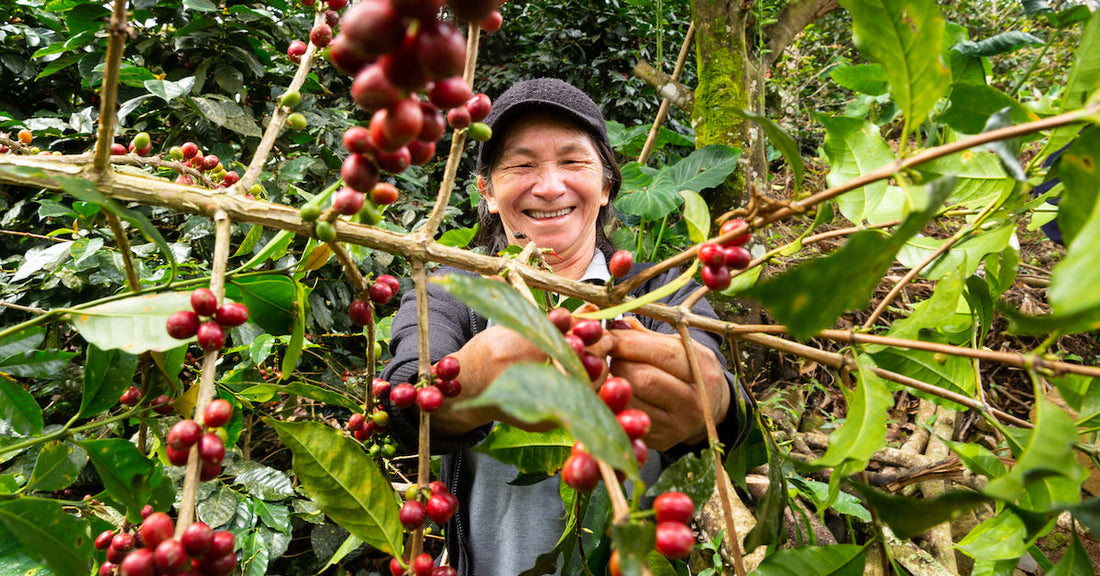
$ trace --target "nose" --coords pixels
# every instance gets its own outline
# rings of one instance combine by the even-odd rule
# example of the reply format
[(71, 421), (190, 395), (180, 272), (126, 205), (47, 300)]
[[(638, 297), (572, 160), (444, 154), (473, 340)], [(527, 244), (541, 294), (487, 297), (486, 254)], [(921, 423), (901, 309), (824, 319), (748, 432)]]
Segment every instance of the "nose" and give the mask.
[(561, 166), (554, 162), (547, 162), (540, 164), (534, 185), (532, 187), (532, 194), (545, 199), (553, 199), (565, 193), (567, 189), (566, 181), (567, 179), (567, 171)]

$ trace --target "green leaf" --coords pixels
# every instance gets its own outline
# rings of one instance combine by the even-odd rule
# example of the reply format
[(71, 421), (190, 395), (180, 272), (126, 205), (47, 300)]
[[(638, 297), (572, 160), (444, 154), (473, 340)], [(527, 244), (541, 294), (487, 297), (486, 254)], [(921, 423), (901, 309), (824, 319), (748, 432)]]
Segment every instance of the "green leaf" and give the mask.
[(767, 557), (753, 573), (754, 576), (859, 576), (863, 574), (865, 547), (852, 544), (841, 544), (829, 546), (806, 546), (789, 550), (780, 550)]
[(187, 77), (175, 82), (171, 81), (154, 79), (145, 81), (143, 85), (149, 92), (161, 98), (166, 102), (170, 102), (175, 99), (186, 95), (191, 92), (195, 81), (194, 77)]
[(893, 262), (898, 249), (936, 213), (943, 200), (950, 192), (953, 182), (949, 177), (929, 183), (928, 204), (922, 209), (912, 212), (890, 237), (884, 239), (880, 233), (868, 230), (852, 235), (843, 247), (825, 257), (806, 261), (781, 275), (751, 287), (746, 293), (764, 304), (779, 322), (786, 325), (792, 335), (800, 339), (808, 338), (818, 331), (833, 324), (843, 312), (864, 307), (883, 276)]
[(841, 5), (851, 14), (853, 22), (853, 40), (862, 53), (871, 61), (881, 64), (889, 84), (891, 95), (905, 116), (907, 131), (902, 138), (922, 123), (937, 101), (944, 93), (950, 83), (950, 75), (941, 58), (940, 51), (945, 24), (938, 8), (933, 0), (841, 0)]
[(769, 429), (763, 426), (761, 413), (757, 410), (756, 415), (758, 428), (762, 433), (767, 452), (769, 488), (757, 506), (755, 513), (757, 523), (745, 537), (744, 544), (745, 552), (750, 553), (760, 546), (769, 546), (781, 541), (784, 525), (784, 513), (787, 503), (787, 478), (784, 472), (784, 457)]
[(87, 347), (83, 391), (80, 409), (78, 413), (78, 417), (88, 417), (103, 411), (117, 404), (122, 393), (131, 386), (138, 362), (138, 356), (115, 349), (105, 351), (92, 344)]
[(310, 307), (308, 299), (311, 290), (307, 288), (299, 281), (295, 281), (294, 286), (296, 301), (293, 310), (293, 327), (289, 343), (286, 348), (281, 366), (284, 381), (294, 373), (296, 367), (305, 343), (305, 335), (306, 319), (310, 312)]
[(1087, 528), (1094, 538), (1100, 537), (1100, 497), (1096, 497), (1073, 506), (1066, 508), (1077, 521)]
[(991, 480), (984, 491), (986, 495), (1010, 502), (1018, 501), (1028, 491), (1032, 505), (1023, 507), (1039, 511), (1043, 506), (1072, 505), (1079, 501), (1080, 493), (1071, 493), (1068, 501), (1060, 501), (1066, 494), (1057, 494), (1053, 490), (1041, 491), (1029, 491), (1029, 484), (1037, 484), (1040, 489), (1044, 486), (1046, 477), (1055, 476), (1063, 477), (1078, 484), (1083, 480), (1086, 474), (1075, 458), (1073, 447), (1078, 440), (1075, 426), (1071, 417), (1050, 402), (1044, 400), (1038, 402), (1038, 412), (1035, 423), (1023, 452), (1017, 459), (1016, 464), (1008, 474)]
[(886, 94), (888, 89), (888, 81), (881, 64), (861, 64), (859, 65), (847, 65), (834, 67), (830, 73), (830, 78), (843, 87), (858, 93), (866, 94), (872, 96), (880, 96)]
[(33, 471), (27, 485), (29, 489), (45, 491), (55, 491), (67, 488), (75, 481), (87, 462), (88, 456), (82, 449), (66, 442), (59, 442), (53, 441), (44, 446), (37, 457)]
[(92, 554), (92, 539), (87, 535), (88, 529), (86, 523), (66, 512), (60, 502), (54, 500), (24, 497), (14, 500), (0, 501), (0, 522), (31, 558), (49, 567), (57, 576), (87, 576), (90, 570), (89, 559)]
[(150, 478), (154, 471), (154, 463), (139, 452), (136, 446), (127, 440), (118, 438), (85, 441), (80, 443), (90, 458), (107, 492), (126, 508), (128, 520), (139, 523), (141, 510), (147, 502), (151, 493)]
[(455, 409), (495, 406), (516, 419), (529, 424), (554, 423), (563, 426), (577, 441), (582, 442), (593, 455), (633, 478), (637, 476), (637, 464), (629, 441), (615, 417), (587, 384), (587, 376), (582, 380), (563, 375), (551, 366), (525, 362), (515, 364), (508, 368), (478, 397), (457, 404)]
[(361, 540), (392, 556), (399, 556), (402, 552), (403, 529), (398, 519), (398, 502), (388, 480), (357, 443), (339, 431), (317, 422), (281, 422), (265, 417), (265, 422), (274, 428), (293, 455), (293, 469), (303, 489), (321, 508), (327, 516)]
[[(1076, 58), (1069, 73), (1069, 77), (1059, 102), (1058, 112), (1063, 113), (1078, 109), (1084, 106), (1088, 99), (1100, 86), (1100, 18), (1092, 17), (1085, 26), (1075, 53)], [(1076, 137), (1081, 128), (1076, 123), (1054, 129), (1043, 150), (1035, 158), (1043, 159), (1053, 152), (1060, 149)]]
[(1015, 514), (1005, 511), (1000, 514), (990, 518), (975, 528), (955, 546), (975, 559), (990, 561), (1017, 559), (1027, 551), (1028, 545), (1026, 541), (1026, 528), (1023, 521)]
[(790, 166), (795, 178), (794, 190), (797, 194), (801, 187), (804, 174), (804, 164), (797, 142), (774, 121), (764, 116), (745, 109), (732, 109), (739, 115), (756, 123), (762, 129), (773, 146), (779, 151)]
[[(967, 358), (949, 355), (945, 360), (938, 359), (934, 353), (926, 351), (890, 348), (871, 355), (879, 367), (930, 384), (970, 397), (975, 394), (976, 383), (973, 367)], [(926, 399), (938, 405), (961, 411), (964, 407), (936, 395), (898, 385), (891, 389), (904, 389), (915, 396)], [(945, 343), (946, 339), (938, 336), (936, 332), (926, 333), (920, 340)]]
[[(1066, 256), (1053, 268), (1049, 298), (1055, 317), (1065, 317), (1077, 314), (1086, 314), (1094, 319), (1100, 317), (1100, 293), (1095, 289), (1100, 283), (1100, 269), (1091, 262), (1090, 254), (1095, 255), (1100, 248), (1100, 202), (1096, 202), (1091, 208), (1088, 218), (1078, 230), (1062, 226), (1068, 246)], [(1085, 178), (1090, 173), (1092, 178), (1097, 178), (1096, 161), (1100, 160), (1100, 147), (1093, 142), (1092, 154), (1078, 156), (1070, 153), (1081, 147), (1076, 145), (1063, 155), (1060, 172), (1066, 184), (1066, 199), (1059, 208), (1059, 222), (1070, 222), (1075, 219), (1067, 215), (1073, 208), (1065, 206), (1068, 201), (1078, 206), (1084, 203), (1070, 199), (1076, 196), (1090, 193), (1095, 197), (1100, 191), (1097, 181), (1086, 184)], [(1068, 167), (1078, 167), (1077, 171)], [(1062, 213), (1067, 213), (1064, 219)]]
[(218, 10), (217, 6), (209, 0), (183, 0), (183, 5), (192, 10), (203, 12), (214, 12)]
[(641, 576), (643, 567), (647, 566), (647, 554), (653, 550), (656, 536), (654, 525), (648, 522), (633, 522), (625, 525), (612, 525), (611, 530), (611, 536), (614, 548), (620, 552), (620, 567), (622, 574), (629, 576)]
[(5, 373), (13, 376), (24, 377), (48, 378), (59, 373), (68, 362), (78, 354), (56, 350), (36, 350), (9, 357), (0, 362), (0, 373)]
[(298, 288), (295, 281), (289, 277), (277, 274), (228, 279), (226, 283), (226, 296), (234, 301), (243, 303), (249, 309), (249, 320), (257, 324), (267, 332), (276, 335), (292, 334), (295, 327), (297, 314)]
[(713, 450), (703, 450), (701, 458), (691, 453), (685, 455), (664, 470), (654, 484), (647, 489), (646, 496), (655, 497), (663, 493), (673, 491), (681, 492), (690, 496), (697, 510), (701, 510), (713, 493), (716, 482), (716, 473)]
[(473, 227), (465, 228), (456, 228), (448, 230), (441, 235), (438, 241), (441, 245), (461, 248), (465, 248), (471, 242), (477, 231), (477, 225)]
[[(0, 376), (0, 419), (8, 423), (19, 434), (27, 436), (40, 434), (44, 425), (42, 410), (37, 403), (34, 397), (16, 382), (4, 376)], [(0, 372), (4, 372), (4, 368), (0, 367)]]
[(852, 482), (852, 484), (866, 500), (871, 508), (877, 511), (878, 517), (888, 525), (899, 539), (904, 540), (914, 537), (941, 523), (954, 521), (976, 507), (991, 500), (977, 492), (958, 490), (949, 492), (934, 498), (920, 498), (900, 496), (887, 493), (862, 483)]
[(166, 326), (169, 316), (178, 311), (190, 309), (190, 292), (174, 292), (131, 297), (80, 310), (71, 314), (69, 318), (75, 328), (86, 340), (104, 350), (119, 349), (135, 356), (150, 350), (161, 352), (176, 348), (192, 340), (178, 340), (167, 334)]
[[(873, 123), (861, 119), (815, 115), (816, 119), (822, 123), (826, 130), (824, 149), (830, 165), (827, 181), (830, 187), (835, 187), (887, 165), (895, 160), (893, 151), (880, 135), (879, 128)], [(887, 180), (881, 180), (841, 195), (837, 200), (840, 212), (852, 222), (861, 223), (866, 219), (876, 224), (879, 218), (872, 219), (882, 203), (887, 192)]]
[(0, 522), (0, 576), (54, 576), (54, 572), (31, 558), (23, 549), (19, 541), (12, 535), (3, 522)]
[(975, 443), (955, 442), (945, 438), (941, 438), (945, 445), (959, 456), (962, 461), (972, 472), (992, 478), (998, 477), (1007, 473), (1008, 469), (998, 456), (985, 447)]
[(487, 454), (503, 463), (515, 466), (520, 473), (527, 474), (545, 473), (549, 475), (559, 471), (569, 455), (574, 440), (562, 427), (544, 432), (528, 432), (499, 422), (482, 443), (475, 447), (475, 451)]
[[(977, 134), (983, 132), (988, 119), (1002, 109), (1009, 108), (1014, 116), (1021, 121), (1027, 121), (1029, 114), (1019, 102), (997, 89), (987, 85), (958, 84), (953, 87), (950, 98), (950, 106), (938, 119), (960, 132), (967, 134)], [(953, 155), (948, 158), (953, 158), (960, 155)]]
[(1046, 44), (1042, 40), (1028, 33), (1019, 31), (1007, 31), (977, 42), (970, 41), (957, 43), (951, 48), (968, 56), (975, 57), (988, 57), (1013, 52), (1028, 46), (1038, 46)]
[(1075, 530), (1073, 533), (1073, 543), (1065, 552), (1054, 569), (1046, 572), (1046, 576), (1095, 576), (1095, 568), (1089, 554), (1083, 546)]
[(46, 332), (44, 328), (40, 326), (33, 326), (10, 334), (0, 340), (0, 363), (10, 357), (34, 350), (45, 340)]
[[(1009, 219), (995, 228), (976, 232), (957, 242), (946, 253), (937, 258), (933, 263), (922, 270), (921, 276), (933, 280), (940, 280), (950, 273), (962, 268), (962, 277), (968, 277), (977, 271), (986, 255), (1003, 252), (1013, 244), (1016, 228), (1015, 221)], [(922, 262), (943, 245), (947, 240), (929, 237), (919, 237), (909, 240), (900, 250), (897, 257), (900, 262), (909, 267), (913, 267)]]
[(508, 284), (483, 278), (456, 274), (430, 278), (468, 306), (487, 318), (495, 325), (503, 326), (517, 332), (557, 361), (576, 378), (587, 379), (587, 374), (577, 355), (559, 332), (547, 318), (545, 313), (530, 303)]
[(277, 501), (292, 497), (295, 493), (290, 479), (285, 472), (253, 462), (240, 464), (234, 471), (236, 475), (236, 483), (241, 484), (250, 495), (265, 501)]
[(292, 381), (285, 384), (259, 384), (248, 387), (240, 392), (242, 396), (259, 401), (266, 401), (272, 399), (276, 393), (284, 393), (321, 402), (328, 405), (344, 407), (350, 410), (356, 411), (361, 409), (361, 404), (343, 395), (312, 385), (297, 381)]
[(796, 488), (801, 495), (809, 500), (819, 509), (830, 507), (839, 513), (850, 516), (868, 524), (872, 521), (871, 514), (859, 499), (854, 496), (843, 491), (837, 492), (834, 497), (830, 495), (831, 486), (827, 483), (804, 478), (796, 474), (792, 474), (789, 480), (792, 487)]
[(610, 320), (666, 297), (687, 285), (699, 267), (699, 260), (695, 259), (687, 269), (674, 280), (655, 290), (613, 307), (573, 315), (577, 318), (590, 318), (596, 320)]
[(709, 235), (711, 220), (709, 209), (706, 202), (698, 192), (682, 189), (679, 193), (684, 200), (685, 205), (684, 212), (684, 219), (689, 231), (689, 237), (693, 243), (700, 243), (705, 241)]
[(675, 164), (660, 169), (646, 188), (627, 188), (625, 185), (615, 201), (615, 207), (623, 212), (640, 216), (646, 221), (658, 221), (673, 212), (682, 202), (679, 192), (683, 190), (699, 191), (720, 185), (736, 170), (740, 150), (728, 146), (713, 144), (696, 150)]

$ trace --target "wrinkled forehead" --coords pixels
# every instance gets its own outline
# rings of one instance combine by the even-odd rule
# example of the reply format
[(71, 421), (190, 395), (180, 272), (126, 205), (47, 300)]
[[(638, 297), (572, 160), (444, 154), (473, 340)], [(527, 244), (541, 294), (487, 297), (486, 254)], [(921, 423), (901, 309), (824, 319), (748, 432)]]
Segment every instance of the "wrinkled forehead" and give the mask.
[[(589, 154), (598, 159), (599, 155), (592, 135), (578, 125), (567, 116), (548, 110), (533, 110), (528, 113), (510, 118), (493, 137), (496, 142), (489, 165), (492, 170), (502, 159), (519, 155), (535, 157), (540, 157), (572, 153), (582, 153)], [(553, 149), (546, 148), (552, 143)]]

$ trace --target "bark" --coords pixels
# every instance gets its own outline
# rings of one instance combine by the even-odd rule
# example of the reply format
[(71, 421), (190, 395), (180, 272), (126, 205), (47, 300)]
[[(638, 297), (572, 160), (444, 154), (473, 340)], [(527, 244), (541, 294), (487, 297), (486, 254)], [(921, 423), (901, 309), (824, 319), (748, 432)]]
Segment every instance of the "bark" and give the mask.
[(793, 0), (779, 12), (776, 22), (764, 28), (769, 52), (763, 56), (762, 61), (765, 70), (770, 68), (783, 52), (806, 27), (838, 7), (837, 0)]
[(694, 95), (692, 90), (673, 78), (668, 74), (656, 69), (646, 61), (639, 61), (632, 71), (634, 76), (640, 78), (648, 85), (654, 88), (663, 97), (668, 98), (673, 105), (688, 113), (692, 112), (694, 101)]

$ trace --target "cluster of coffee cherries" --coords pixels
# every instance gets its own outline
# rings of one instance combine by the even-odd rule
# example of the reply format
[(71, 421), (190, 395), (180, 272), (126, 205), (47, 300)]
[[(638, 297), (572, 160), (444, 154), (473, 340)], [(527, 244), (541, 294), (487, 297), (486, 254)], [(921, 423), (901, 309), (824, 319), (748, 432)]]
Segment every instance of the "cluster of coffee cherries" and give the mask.
[[(667, 558), (675, 560), (687, 558), (697, 541), (689, 525), (694, 515), (694, 504), (689, 495), (676, 491), (670, 491), (660, 495), (654, 500), (653, 509), (657, 523), (654, 549)], [(611, 556), (609, 566), (610, 576), (621, 576), (619, 550), (614, 550)]]
[[(729, 287), (732, 280), (730, 269), (738, 270), (746, 268), (751, 261), (752, 257), (748, 250), (743, 247), (750, 239), (750, 234), (746, 232), (721, 244), (710, 242), (701, 243), (698, 250), (698, 258), (703, 265), (701, 275), (704, 285), (712, 291), (720, 291)], [(720, 229), (720, 235), (732, 232), (746, 224), (743, 219), (731, 219), (723, 224)]]
[[(208, 173), (209, 177), (221, 187), (228, 187), (239, 181), (240, 177), (236, 171), (227, 171), (218, 157), (213, 154), (204, 155), (198, 145), (194, 142), (189, 141), (179, 146), (174, 146), (169, 149), (169, 154), (172, 159), (198, 171)], [(173, 182), (183, 185), (192, 185), (196, 183), (193, 177), (182, 171)]]
[(391, 386), (389, 382), (376, 377), (372, 382), (371, 393), (376, 401), (372, 412), (368, 415), (356, 412), (349, 417), (347, 425), (349, 430), (355, 438), (365, 444), (371, 442), (367, 452), (373, 458), (381, 457), (390, 458), (396, 455), (396, 446), (393, 441), (388, 435), (390, 419), (390, 415), (385, 409), (381, 401), (389, 396)]
[[(27, 152), (34, 154), (41, 152), (36, 146), (32, 149), (31, 145), (34, 138), (33, 132), (30, 129), (24, 128), (19, 130), (16, 136), (17, 142), (27, 147)], [(5, 154), (10, 152), (11, 148), (5, 144), (0, 143), (0, 154)], [(6, 137), (7, 133), (2, 135)]]
[(140, 132), (134, 136), (128, 147), (118, 143), (111, 144), (111, 155), (124, 155), (128, 153), (132, 153), (140, 157), (148, 156), (152, 151), (152, 142), (148, 133), (144, 132)]
[[(651, 420), (648, 414), (641, 410), (625, 408), (633, 396), (632, 385), (624, 378), (612, 376), (606, 379), (599, 391), (599, 396), (616, 416), (617, 420), (630, 440), (635, 458), (639, 467), (644, 466), (648, 458), (648, 448), (642, 438), (648, 433), (651, 427)], [(600, 479), (600, 471), (595, 457), (587, 451), (582, 443), (578, 442), (573, 445), (570, 455), (564, 463), (561, 473), (563, 482), (578, 492), (587, 493), (595, 489)]]
[(457, 397), (461, 392), (461, 384), (457, 381), (460, 371), (460, 365), (458, 359), (452, 356), (446, 356), (437, 362), (432, 369), (432, 381), (424, 383), (418, 387), (406, 382), (395, 385), (388, 392), (389, 402), (397, 409), (403, 409), (408, 408), (415, 404), (421, 410), (429, 413), (438, 410), (442, 405), (445, 398)]
[[(426, 490), (421, 490), (415, 485), (408, 487), (405, 496), (406, 500), (399, 512), (399, 520), (406, 530), (412, 531), (422, 528), (429, 518), (438, 525), (442, 525), (449, 521), (458, 509), (459, 503), (457, 499), (449, 490), (445, 484), (439, 481), (432, 481)], [(411, 568), (414, 576), (452, 576), (456, 574), (455, 569), (445, 566), (435, 567), (431, 555), (423, 553), (413, 559), (411, 564), (393, 557), (390, 562), (390, 571), (395, 576), (400, 576), (406, 573), (407, 568)]]
[(154, 512), (148, 504), (142, 511), (143, 521), (138, 530), (133, 533), (123, 531), (109, 530), (102, 533), (95, 539), (95, 548), (106, 552), (106, 561), (100, 565), (99, 576), (155, 576), (162, 575), (227, 576), (233, 572), (238, 562), (235, 551), (235, 536), (229, 531), (215, 531), (203, 522), (195, 522), (184, 529), (178, 540), (173, 538), (175, 522), (164, 512)]
[(168, 318), (166, 326), (169, 335), (178, 339), (187, 339), (197, 336), (197, 344), (205, 351), (213, 351), (221, 349), (225, 345), (226, 337), (225, 329), (239, 326), (248, 320), (249, 312), (244, 304), (226, 301), (220, 305), (212, 291), (206, 288), (198, 288), (190, 294), (191, 311), (178, 311)]
[(391, 275), (383, 274), (378, 276), (367, 291), (368, 301), (361, 298), (354, 299), (350, 304), (348, 310), (349, 317), (352, 323), (358, 326), (365, 326), (369, 324), (373, 313), (371, 305), (383, 306), (390, 302), (400, 289), (400, 281)]
[[(167, 395), (160, 395), (153, 398), (150, 402), (150, 406), (155, 413), (163, 415), (169, 414), (173, 411), (172, 398)], [(139, 387), (131, 385), (120, 397), (118, 401), (122, 404), (128, 406), (137, 406), (144, 394)]]
[(167, 436), (165, 450), (170, 463), (177, 466), (183, 466), (187, 464), (191, 448), (197, 445), (201, 466), (200, 477), (202, 481), (212, 480), (221, 473), (221, 465), (226, 453), (224, 441), (214, 430), (222, 427), (227, 424), (232, 414), (232, 406), (228, 401), (219, 398), (210, 402), (203, 411), (203, 421), (206, 429), (195, 420), (185, 419), (178, 422), (171, 428)]
[[(580, 358), (590, 379), (596, 381), (602, 374), (606, 365), (603, 359), (586, 350), (586, 347), (595, 344), (603, 336), (604, 328), (600, 321), (591, 319), (583, 319), (575, 322), (570, 311), (564, 308), (555, 308), (548, 313), (547, 317), (559, 330), (564, 336), (567, 342)], [(617, 323), (611, 327), (629, 327)]]

